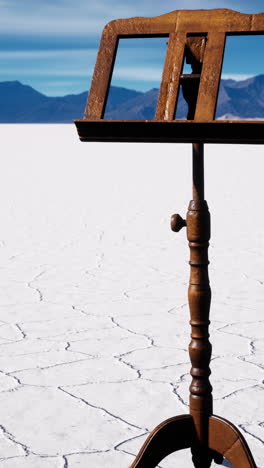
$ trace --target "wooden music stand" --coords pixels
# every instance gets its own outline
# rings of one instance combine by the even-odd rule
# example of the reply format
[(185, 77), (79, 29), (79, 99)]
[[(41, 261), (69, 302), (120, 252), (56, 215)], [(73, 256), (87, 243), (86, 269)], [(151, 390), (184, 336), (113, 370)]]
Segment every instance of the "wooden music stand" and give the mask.
[[(176, 11), (154, 18), (136, 18), (115, 20), (106, 25), (102, 37), (84, 118), (75, 121), (80, 139), (84, 141), (160, 142), (193, 143), (193, 198), (190, 202), (186, 222), (178, 215), (172, 215), (171, 229), (176, 232), (186, 225), (190, 251), (190, 283), (188, 293), (191, 321), (191, 342), (189, 347), (192, 381), (190, 388), (190, 414), (173, 417), (163, 422), (152, 431), (130, 468), (155, 468), (167, 455), (184, 448), (191, 447), (193, 463), (196, 468), (209, 468), (213, 459), (218, 464), (223, 463), (223, 457), (227, 458), (234, 468), (256, 468), (255, 462), (244, 438), (237, 428), (230, 422), (213, 414), (212, 389), (209, 379), (210, 372), (211, 346), (208, 337), (209, 317), (211, 293), (208, 275), (208, 250), (210, 235), (210, 216), (207, 203), (204, 199), (204, 176), (203, 155), (204, 143), (227, 143), (264, 144), (264, 122), (254, 121), (214, 121), (226, 35), (257, 34), (264, 34), (264, 14), (248, 15), (225, 9), (216, 10)], [(164, 37), (169, 36), (168, 46), (155, 116), (155, 120), (103, 120), (119, 37)], [(180, 84), (189, 109), (186, 121), (174, 119)], [(184, 57), (192, 67), (192, 74), (182, 75)]]

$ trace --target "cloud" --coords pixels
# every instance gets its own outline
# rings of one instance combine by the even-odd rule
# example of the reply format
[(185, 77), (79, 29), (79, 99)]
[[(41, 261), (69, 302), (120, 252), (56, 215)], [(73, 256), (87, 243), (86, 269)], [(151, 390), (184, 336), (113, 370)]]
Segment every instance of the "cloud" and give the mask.
[(161, 81), (161, 77), (162, 71), (160, 68), (150, 67), (119, 67), (115, 69), (113, 78), (118, 80), (120, 79), (131, 80), (135, 81), (152, 82)]
[(22, 50), (4, 51), (0, 51), (0, 58), (4, 60), (9, 60), (32, 59), (37, 60), (50, 59), (61, 59), (70, 58), (70, 56), (78, 58), (82, 57), (86, 58), (90, 58), (94, 59), (97, 53), (97, 49), (64, 49), (60, 50)]
[(86, 77), (88, 78), (92, 76), (86, 70), (82, 69), (68, 69), (54, 68), (50, 69), (31, 68), (30, 70), (24, 69), (21, 70), (20, 68), (16, 70), (12, 69), (13, 70), (5, 70), (4, 73), (5, 76), (14, 76), (15, 72), (17, 77), (23, 76), (38, 77), (60, 77), (58, 76), (65, 77), (63, 76), (70, 77)]
[(223, 73), (221, 77), (223, 79), (231, 79), (237, 81), (242, 81), (252, 77), (256, 75), (254, 74), (245, 74)]

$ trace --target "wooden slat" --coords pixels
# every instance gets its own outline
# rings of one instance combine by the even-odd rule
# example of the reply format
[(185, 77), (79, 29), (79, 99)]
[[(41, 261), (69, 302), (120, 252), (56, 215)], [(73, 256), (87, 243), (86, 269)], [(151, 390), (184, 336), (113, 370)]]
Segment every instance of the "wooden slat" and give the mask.
[(183, 31), (199, 33), (212, 32), (231, 32), (251, 30), (252, 17), (259, 15), (253, 15), (242, 13), (230, 9), (220, 8), (219, 9), (199, 10), (180, 10), (177, 25), (177, 31)]
[(256, 31), (264, 33), (264, 13), (258, 13), (260, 14), (256, 14), (252, 15), (251, 30), (252, 31)]
[(118, 19), (112, 21), (106, 25), (105, 30), (108, 31), (108, 34), (117, 34), (121, 36), (146, 35), (151, 35), (168, 34), (175, 31), (175, 26), (177, 22), (179, 11), (173, 11), (159, 16), (153, 17), (135, 17), (123, 19)]
[(84, 118), (94, 120), (100, 119), (103, 117), (104, 109), (107, 98), (108, 90), (112, 75), (118, 41), (118, 36), (114, 34), (110, 35), (104, 31), (101, 41), (98, 53), (92, 81), (87, 103), (84, 114)]
[(155, 119), (160, 120), (173, 120), (175, 111), (175, 108), (178, 96), (179, 88), (179, 81), (183, 65), (185, 44), (186, 40), (186, 33), (173, 33), (170, 34), (168, 46), (160, 89), (156, 112)]
[(164, 142), (187, 143), (228, 143), (251, 144), (264, 144), (263, 122), (259, 121), (221, 121), (203, 122), (187, 121), (180, 120), (176, 121), (134, 120), (136, 121), (126, 120), (100, 120), (94, 121), (82, 119), (75, 122), (81, 141), (119, 142)]
[(241, 432), (229, 421), (217, 416), (211, 416), (209, 419), (209, 448), (221, 454), (231, 463), (234, 468), (257, 468), (250, 450)]
[(215, 32), (229, 32), (234, 33), (242, 31), (259, 31), (263, 30), (264, 17), (264, 13), (254, 14), (247, 14), (224, 8), (219, 9), (199, 10), (177, 10), (155, 17), (137, 17), (113, 20), (105, 26), (108, 34), (117, 34), (122, 36), (144, 34), (142, 35), (168, 34), (174, 32), (192, 32), (196, 33)]
[(215, 32), (208, 34), (208, 37), (203, 61), (203, 65), (199, 90), (196, 107), (195, 117), (194, 120), (199, 122), (206, 121), (210, 121), (214, 120), (216, 105), (221, 74), (223, 57), (225, 44), (225, 32)]

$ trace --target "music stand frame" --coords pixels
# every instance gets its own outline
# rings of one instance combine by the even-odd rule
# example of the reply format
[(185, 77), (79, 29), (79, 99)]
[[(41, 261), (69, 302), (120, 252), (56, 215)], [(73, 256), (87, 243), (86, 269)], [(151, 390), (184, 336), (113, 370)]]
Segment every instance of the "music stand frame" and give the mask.
[[(211, 295), (208, 273), (208, 250), (210, 235), (210, 214), (204, 196), (204, 143), (223, 143), (264, 144), (263, 121), (215, 121), (215, 112), (220, 82), (226, 35), (264, 34), (264, 14), (248, 15), (225, 9), (211, 10), (184, 10), (176, 11), (154, 18), (136, 18), (115, 20), (106, 25), (103, 32), (84, 118), (75, 121), (81, 141), (164, 142), (193, 143), (193, 197), (189, 205), (186, 221), (178, 215), (172, 215), (171, 226), (176, 233), (186, 225), (190, 251), (190, 281), (188, 295), (191, 319), (191, 341), (189, 348), (192, 380), (190, 388), (190, 414), (173, 417), (163, 422), (152, 431), (130, 468), (154, 468), (168, 455), (177, 450), (190, 447), (194, 466), (198, 468), (209, 468), (213, 460), (220, 465), (225, 456), (235, 468), (257, 468), (253, 457), (241, 432), (230, 422), (213, 414), (212, 389), (209, 379), (210, 372), (211, 346), (208, 332)], [(152, 37), (168, 37), (169, 40), (154, 120), (115, 120), (103, 119), (104, 115), (119, 38)], [(188, 107), (187, 121), (175, 120), (175, 111), (181, 85)], [(184, 58), (192, 65), (192, 73), (187, 75), (182, 74)]]

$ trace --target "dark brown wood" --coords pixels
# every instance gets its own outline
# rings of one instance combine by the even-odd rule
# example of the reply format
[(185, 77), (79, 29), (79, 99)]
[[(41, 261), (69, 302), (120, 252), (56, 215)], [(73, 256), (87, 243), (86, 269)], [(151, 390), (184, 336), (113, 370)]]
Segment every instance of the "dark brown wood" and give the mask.
[(193, 200), (204, 200), (204, 147), (203, 143), (194, 143), (192, 146), (193, 152), (192, 156), (193, 172)]
[(171, 216), (171, 227), (172, 231), (177, 232), (179, 232), (182, 228), (186, 226), (186, 220), (184, 220), (179, 214), (175, 214)]
[(232, 464), (233, 468), (257, 468), (250, 450), (245, 439), (239, 430), (231, 423), (223, 418), (216, 416), (211, 416), (209, 419), (209, 447), (214, 450), (220, 453)]
[(189, 415), (181, 415), (169, 419), (163, 422), (152, 431), (142, 447), (136, 458), (130, 467), (131, 468), (155, 468), (162, 459), (174, 452), (182, 449), (191, 447), (195, 437), (195, 431), (192, 417)]
[(190, 121), (147, 121), (105, 120), (91, 121), (82, 119), (75, 121), (80, 140), (84, 142), (92, 141), (103, 142), (126, 142), (135, 143), (140, 142), (173, 143), (191, 143), (195, 142), (208, 143), (249, 144), (264, 144), (264, 138), (263, 123), (256, 121), (249, 122), (233, 121), (198, 122)]
[(210, 370), (209, 365), (211, 357), (211, 345), (208, 338), (209, 316), (211, 296), (208, 273), (208, 250), (210, 235), (210, 216), (206, 201), (202, 199), (191, 200), (187, 216), (187, 237), (189, 241), (191, 274), (188, 295), (191, 319), (190, 322), (192, 330), (191, 335), (192, 340), (189, 346), (190, 357), (192, 365), (191, 371), (192, 381), (190, 388), (190, 413), (193, 417), (196, 430), (197, 439), (196, 443), (192, 448), (194, 465), (198, 468), (202, 467), (206, 468), (210, 466), (212, 458), (208, 450), (208, 418), (212, 413), (212, 388), (209, 380)]

